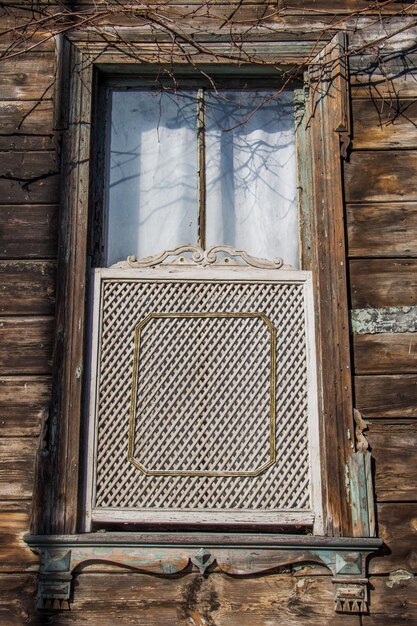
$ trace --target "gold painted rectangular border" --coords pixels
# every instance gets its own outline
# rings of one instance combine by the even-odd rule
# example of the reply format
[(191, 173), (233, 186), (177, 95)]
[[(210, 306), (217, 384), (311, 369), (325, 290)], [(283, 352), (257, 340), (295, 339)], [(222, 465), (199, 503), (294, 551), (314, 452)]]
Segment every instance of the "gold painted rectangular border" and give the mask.
[[(206, 476), (210, 477), (227, 476), (258, 476), (275, 463), (276, 457), (276, 328), (268, 317), (260, 312), (181, 312), (177, 313), (151, 313), (135, 326), (134, 350), (130, 417), (128, 447), (128, 459), (135, 467), (148, 476)], [(140, 333), (149, 320), (160, 318), (260, 318), (268, 328), (270, 333), (270, 413), (270, 460), (254, 472), (235, 472), (227, 471), (223, 472), (155, 470), (148, 470), (134, 458), (135, 419), (137, 396), (137, 388), (140, 348)]]

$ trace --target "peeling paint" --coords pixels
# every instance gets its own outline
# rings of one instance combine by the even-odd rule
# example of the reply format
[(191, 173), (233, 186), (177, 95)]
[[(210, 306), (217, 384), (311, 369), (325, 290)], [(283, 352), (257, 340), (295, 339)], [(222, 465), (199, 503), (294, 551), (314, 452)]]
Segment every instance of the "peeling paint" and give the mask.
[(406, 570), (402, 569), (400, 569), (390, 572), (389, 578), (386, 584), (387, 587), (392, 588), (397, 585), (401, 584), (402, 582), (410, 580), (414, 578), (414, 574)]
[(417, 332), (417, 306), (404, 306), (400, 307), (371, 308), (363, 309), (353, 309), (351, 312), (351, 321), (352, 333), (357, 334), (397, 333), (413, 333)]

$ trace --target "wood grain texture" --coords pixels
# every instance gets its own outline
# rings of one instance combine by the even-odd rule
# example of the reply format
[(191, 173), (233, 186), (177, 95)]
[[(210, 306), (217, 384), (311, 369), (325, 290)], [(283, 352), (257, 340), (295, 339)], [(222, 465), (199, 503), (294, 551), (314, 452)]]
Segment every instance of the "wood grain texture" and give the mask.
[(412, 572), (417, 572), (417, 503), (394, 502), (396, 503), (380, 503), (377, 508), (378, 536), (384, 540), (385, 545), (382, 549), (384, 556), (372, 558), (370, 562), (369, 572), (373, 574), (386, 574), (396, 569), (405, 569)]
[(417, 85), (415, 64), (413, 59), (409, 64), (407, 54), (403, 55), (403, 67), (398, 69), (390, 75), (385, 75), (380, 72), (375, 64), (373, 70), (360, 72), (360, 69), (355, 72), (351, 73), (351, 94), (353, 99), (386, 99), (394, 103), (398, 98), (405, 99), (409, 99), (417, 96)]
[[(133, 624), (137, 626), (224, 626), (275, 626), (279, 615), (280, 624), (289, 626), (360, 626), (359, 617), (354, 615), (339, 615), (330, 612), (333, 600), (329, 577), (301, 578), (299, 582), (283, 575), (257, 579), (235, 580), (212, 574), (207, 580), (195, 574), (179, 580), (165, 580), (137, 574), (82, 574), (77, 577), (75, 590), (76, 598), (71, 611), (45, 615), (35, 611), (37, 580), (35, 574), (0, 574), (0, 623), (5, 626), (42, 626), (47, 618), (49, 626), (78, 625), (97, 622), (102, 626), (113, 626), (116, 620), (122, 626)], [(388, 576), (371, 576), (371, 614), (361, 618), (363, 626), (399, 626), (403, 623), (413, 625), (417, 623), (417, 608), (414, 600), (417, 590), (417, 578), (396, 583), (392, 587)]]
[(53, 94), (54, 70), (55, 61), (54, 52), (46, 52), (40, 53), (32, 52), (7, 60), (2, 60), (2, 71), (0, 75), (0, 92), (2, 100), (22, 101), (27, 100), (39, 100), (45, 98), (51, 98)]
[(409, 183), (417, 177), (417, 151), (409, 150), (391, 150), (389, 151), (353, 151), (347, 164), (345, 162), (345, 191), (346, 201), (351, 203), (355, 202), (362, 203), (366, 201), (379, 202), (406, 201), (417, 201), (417, 188)]
[(58, 207), (54, 205), (8, 205), (0, 206), (0, 258), (5, 259), (34, 258), (55, 258), (57, 254)]
[[(340, 134), (335, 132), (335, 128), (345, 128), (347, 134), (349, 123), (347, 112), (349, 92), (345, 69), (342, 62), (346, 45), (346, 39), (341, 34), (329, 43), (316, 58), (309, 75), (312, 96), (308, 102), (306, 114), (309, 124), (308, 142), (314, 158), (311, 164), (313, 181), (311, 199), (312, 229), (312, 260), (317, 327), (316, 337), (317, 359), (320, 364), (319, 383), (319, 413), (322, 417), (321, 427), (322, 447), (322, 474), (332, 476), (332, 482), (324, 481), (324, 508), (328, 517), (325, 523), (325, 532), (336, 535), (350, 535), (352, 531), (351, 510), (346, 498), (344, 468), (349, 452), (346, 432), (352, 425), (352, 406), (351, 373), (347, 291), (346, 280), (344, 214), (340, 152)], [(332, 67), (330, 85), (322, 82), (323, 76), (318, 66)], [(335, 441), (339, 442), (337, 451), (331, 443)]]
[(33, 574), (0, 574), (0, 622), (1, 626), (23, 626), (23, 624), (27, 624), (31, 626), (40, 626), (45, 625), (45, 616), (37, 613), (36, 608), (37, 576)]
[(49, 376), (35, 377), (10, 377), (0, 378), (0, 437), (39, 436), (42, 423), (47, 413), (50, 400), (51, 384)]
[(62, 213), (66, 218), (61, 220), (59, 256), (57, 283), (57, 301), (54, 350), (54, 394), (51, 406), (51, 419), (56, 421), (57, 428), (53, 436), (57, 438), (49, 444), (54, 446), (55, 454), (52, 462), (39, 456), (39, 474), (42, 478), (37, 483), (34, 498), (34, 526), (37, 532), (74, 532), (77, 524), (78, 506), (80, 435), (80, 421), (83, 404), (82, 391), (82, 378), (79, 374), (83, 367), (84, 345), (85, 286), (87, 238), (88, 227), (90, 134), (92, 86), (92, 64), (85, 62), (78, 49), (66, 42), (64, 49), (70, 82), (65, 84), (67, 101), (70, 105), (66, 121), (69, 130), (64, 145), (64, 170), (62, 196)]
[(386, 418), (417, 417), (417, 375), (381, 375), (377, 376), (355, 376), (355, 405), (365, 419), (370, 418)]
[(46, 98), (41, 100), (15, 100), (0, 100), (0, 118), (1, 124), (0, 135), (20, 134), (39, 135), (47, 136), (51, 133), (53, 125), (53, 100)]
[[(369, 14), (377, 16), (395, 14), (402, 14), (405, 10), (409, 14), (413, 14), (413, 8), (409, 1), (401, 0), (391, 4), (379, 6), (371, 5), (365, 0), (340, 0), (335, 7), (333, 0), (305, 0), (301, 2), (298, 0), (293, 0), (291, 3), (280, 5), (282, 15), (305, 14), (315, 16), (322, 14), (330, 16), (336, 14), (348, 14), (354, 11), (363, 11), (365, 8)], [(201, 1), (197, 0), (172, 0), (169, 4), (175, 6), (193, 7), (201, 5)], [(251, 0), (245, 4), (250, 6), (265, 5), (265, 7), (277, 8), (277, 5), (271, 0)], [(236, 0), (228, 3), (215, 0), (217, 1), (209, 3), (209, 8), (213, 5), (218, 6), (227, 5), (231, 11), (242, 4)], [(46, 5), (52, 8), (60, 8), (60, 4), (43, 0), (39, 0), (35, 6), (41, 8)], [(95, 6), (91, 0), (85, 0), (82, 4), (84, 9)], [(32, 7), (29, 0), (25, 0), (17, 6), (21, 9), (26, 6)], [(165, 4), (158, 0), (146, 3), (151, 6), (160, 6)], [(124, 6), (131, 4), (127, 0), (123, 0), (119, 5)], [(5, 0), (5, 6), (13, 4), (13, 0)]]
[(366, 615), (362, 617), (362, 626), (400, 626), (403, 624), (413, 626), (417, 623), (417, 604), (416, 600), (417, 594), (417, 578), (396, 583), (392, 586), (389, 577), (377, 577), (373, 576), (370, 581), (373, 588), (371, 610), (370, 615)]
[(58, 149), (59, 141), (59, 137), (58, 133), (52, 133), (48, 135), (14, 134), (0, 135), (0, 152), (13, 151), (49, 151)]
[(1, 317), (0, 322), (0, 375), (26, 374), (49, 374), (51, 370), (52, 346), (54, 319), (50, 317), (25, 317), (13, 318)]
[(23, 540), (23, 536), (29, 532), (30, 524), (30, 507), (28, 501), (0, 501), (0, 572), (22, 572), (30, 569), (36, 569), (40, 558), (31, 551)]
[[(355, 615), (335, 615), (334, 610), (334, 593), (330, 576), (294, 578), (288, 575), (274, 575), (257, 578), (253, 577), (237, 579), (215, 573), (206, 578), (194, 573), (179, 579), (167, 579), (141, 575), (120, 573), (104, 574), (82, 573), (76, 577), (74, 599), (71, 610), (50, 616), (47, 623), (53, 626), (98, 623), (102, 626), (113, 626), (115, 621), (124, 626), (130, 624), (137, 626), (246, 626), (276, 626), (278, 615), (281, 624), (292, 626), (360, 626), (359, 618)], [(20, 605), (25, 605), (34, 593), (31, 580), (26, 577), (15, 578), (16, 583), (11, 576), (3, 582), (3, 606), (8, 606), (19, 579), (20, 586), (19, 600), (12, 604), (14, 610)]]
[(0, 261), (0, 292), (2, 297), (0, 307), (0, 314), (5, 315), (23, 315), (27, 314), (40, 315), (53, 314), (55, 303), (55, 283), (56, 263), (52, 261)]
[(39, 204), (43, 203), (54, 204), (58, 203), (59, 181), (57, 158), (55, 152), (22, 152), (10, 151), (1, 154), (0, 165), (0, 198), (2, 204), (23, 204), (32, 203)]
[(417, 148), (417, 134), (416, 130), (417, 120), (417, 100), (402, 100), (370, 99), (368, 100), (353, 100), (352, 105), (353, 127), (353, 142), (352, 146), (354, 150), (363, 149), (372, 150), (376, 149), (405, 148)]
[(362, 260), (356, 259), (349, 262), (351, 302), (352, 308), (378, 308), (382, 307), (416, 305), (417, 301), (417, 260), (411, 259), (370, 259)]
[(417, 333), (383, 333), (372, 335), (354, 335), (354, 365), (356, 374), (398, 374), (417, 373)]
[(36, 438), (5, 438), (0, 440), (0, 500), (4, 499), (7, 500), (30, 499), (32, 495), (34, 475), (35, 453), (37, 449), (38, 441)]
[(360, 204), (347, 206), (348, 248), (349, 257), (417, 257), (417, 203), (382, 203), (380, 204)]
[(383, 421), (370, 422), (367, 436), (375, 462), (375, 488), (378, 502), (411, 501), (417, 500), (417, 466), (415, 459), (417, 444), (417, 421), (411, 420), (400, 423)]

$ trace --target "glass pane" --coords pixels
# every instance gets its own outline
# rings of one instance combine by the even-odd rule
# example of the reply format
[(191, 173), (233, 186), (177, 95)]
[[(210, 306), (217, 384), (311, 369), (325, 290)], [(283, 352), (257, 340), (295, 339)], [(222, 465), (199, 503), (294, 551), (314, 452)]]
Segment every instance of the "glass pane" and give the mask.
[(295, 125), (292, 92), (284, 92), (275, 98), (271, 92), (243, 90), (207, 93), (206, 114), (207, 212), (206, 222), (207, 226), (206, 234), (207, 246), (224, 243), (246, 251), (253, 255), (267, 258), (282, 257), (286, 262), (298, 268), (298, 222), (296, 192)]
[(107, 225), (107, 265), (123, 260), (129, 255), (144, 257), (184, 243), (195, 243), (197, 239), (197, 167), (196, 92), (185, 91), (173, 94), (156, 90), (114, 91), (112, 97)]

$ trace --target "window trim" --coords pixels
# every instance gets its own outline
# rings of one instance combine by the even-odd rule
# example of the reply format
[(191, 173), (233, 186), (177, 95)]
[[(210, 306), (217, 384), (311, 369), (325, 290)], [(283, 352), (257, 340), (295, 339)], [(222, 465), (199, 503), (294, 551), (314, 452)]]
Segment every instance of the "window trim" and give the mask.
[[(324, 509), (324, 534), (330, 536), (354, 536), (351, 508), (347, 498), (345, 471), (352, 445), (348, 434), (353, 431), (349, 333), (345, 257), (344, 216), (340, 154), (341, 138), (348, 136), (348, 85), (343, 66), (345, 40), (341, 33), (316, 58), (307, 74), (310, 94), (306, 108), (307, 130), (302, 132), (305, 154), (315, 158), (304, 158), (302, 167), (304, 184), (301, 193), (301, 207), (311, 233), (311, 244), (304, 244), (304, 269), (316, 268), (314, 274), (317, 361), (320, 365), (319, 400), (322, 476), (332, 476), (332, 481), (322, 480)], [(118, 65), (134, 71), (138, 66), (120, 50), (108, 50), (106, 45), (97, 44), (90, 49), (88, 41), (75, 43), (65, 38), (63, 74), (69, 76), (69, 83), (63, 91), (63, 98), (69, 105), (62, 118), (68, 122), (63, 154), (63, 187), (61, 208), (55, 348), (54, 357), (54, 388), (46, 442), (38, 457), (38, 478), (34, 504), (33, 531), (37, 534), (74, 534), (80, 527), (80, 503), (79, 480), (84, 358), (87, 251), (89, 218), (90, 142), (91, 121), (93, 116), (92, 99), (96, 79), (93, 68), (110, 71)], [(301, 66), (309, 61), (307, 49), (285, 42), (271, 44), (274, 65), (291, 62)]]

